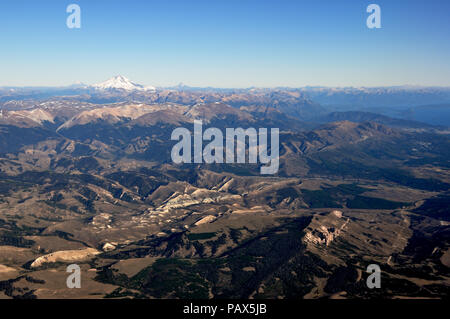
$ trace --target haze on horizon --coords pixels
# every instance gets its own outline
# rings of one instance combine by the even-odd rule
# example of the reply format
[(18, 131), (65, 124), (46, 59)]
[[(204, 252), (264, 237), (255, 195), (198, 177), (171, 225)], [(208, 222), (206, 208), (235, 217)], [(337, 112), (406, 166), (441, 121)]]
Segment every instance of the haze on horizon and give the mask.
[[(246, 86), (238, 87), (234, 86), (224, 87), (217, 87), (209, 85), (207, 86), (192, 86), (186, 83), (180, 82), (176, 85), (158, 86), (146, 86), (136, 82), (126, 77), (124, 78), (136, 85), (144, 87), (152, 87), (156, 89), (168, 89), (180, 87), (186, 87), (196, 89), (219, 89), (230, 90), (234, 89), (238, 90), (255, 89), (330, 89), (377, 89), (381, 88), (386, 89), (392, 88), (393, 89), (402, 89), (406, 90), (411, 89), (431, 88), (450, 89), (450, 85), (446, 86), (436, 85), (392, 85), (361, 86), (354, 85), (350, 86), (334, 86), (318, 85), (288, 86)], [(79, 88), (95, 88), (100, 84), (112, 80), (117, 77), (125, 77), (122, 75), (116, 75), (116, 76), (109, 78), (105, 81), (98, 83), (86, 83), (79, 81), (65, 85), (22, 85), (12, 86), (6, 85), (0, 87), (6, 89), (47, 89)]]
[[(169, 1), (165, 2), (132, 0), (125, 3), (117, 1), (28, 1), (0, 2), (0, 42), (4, 46), (0, 53), (0, 86), (67, 86), (79, 81), (88, 84), (98, 83), (120, 73), (137, 83), (164, 87), (176, 85), (181, 82), (189, 86), (230, 88), (327, 86), (332, 87), (368, 87), (414, 85), (425, 86), (450, 86), (450, 42), (448, 36), (450, 29), (450, 2), (434, 0), (365, 1), (361, 0), (331, 1), (253, 1)], [(369, 3), (377, 3), (382, 9), (382, 29), (368, 29), (365, 23), (368, 15), (366, 8)], [(67, 17), (66, 8), (69, 3), (77, 3), (81, 8), (82, 26), (79, 30), (67, 28), (65, 22)]]

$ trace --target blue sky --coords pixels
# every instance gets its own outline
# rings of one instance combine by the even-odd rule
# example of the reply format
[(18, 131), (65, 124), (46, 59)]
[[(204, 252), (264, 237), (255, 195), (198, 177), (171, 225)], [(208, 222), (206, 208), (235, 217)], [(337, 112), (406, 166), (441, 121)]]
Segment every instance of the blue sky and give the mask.
[[(196, 1), (92, 0), (16, 0), (0, 2), (0, 86), (53, 86), (66, 85), (79, 81), (89, 84), (102, 81), (119, 73), (139, 83), (160, 86), (176, 85), (180, 82), (193, 86), (238, 87), (260, 86), (264, 87), (285, 86), (297, 87), (309, 85), (340, 86), (429, 85), (450, 86), (450, 1), (446, 0), (372, 0), (368, 1), (354, 0), (309, 0), (305, 1), (223, 0)], [(66, 7), (73, 2), (81, 6), (82, 29), (67, 29), (66, 24)], [(381, 8), (382, 29), (368, 29), (366, 25), (366, 6), (376, 2)]]

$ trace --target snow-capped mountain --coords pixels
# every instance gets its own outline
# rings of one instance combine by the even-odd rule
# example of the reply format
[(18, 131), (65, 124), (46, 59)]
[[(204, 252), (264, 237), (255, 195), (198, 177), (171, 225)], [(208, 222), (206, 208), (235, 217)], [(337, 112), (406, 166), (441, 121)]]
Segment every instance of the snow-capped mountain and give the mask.
[(107, 81), (92, 85), (93, 88), (101, 90), (115, 89), (119, 89), (123, 90), (132, 91), (138, 90), (139, 91), (154, 91), (155, 89), (154, 87), (150, 86), (145, 86), (135, 83), (131, 81), (125, 77), (124, 77), (120, 75), (114, 77), (107, 80)]
[(64, 88), (73, 89), (88, 89), (89, 87), (90, 86), (80, 81), (78, 81), (74, 83), (70, 85)]

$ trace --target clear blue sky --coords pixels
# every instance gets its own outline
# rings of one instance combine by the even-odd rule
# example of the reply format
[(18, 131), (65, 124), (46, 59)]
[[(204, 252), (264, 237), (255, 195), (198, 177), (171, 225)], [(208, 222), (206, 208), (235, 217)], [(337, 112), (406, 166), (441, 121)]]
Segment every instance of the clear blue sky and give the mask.
[[(120, 0), (15, 0), (0, 2), (0, 86), (47, 85), (65, 85), (80, 81), (91, 84), (121, 73), (138, 83), (161, 86), (174, 85), (180, 82), (194, 86), (237, 87), (262, 86), (266, 87), (318, 85), (331, 86), (374, 86), (410, 84), (450, 86), (450, 1), (446, 0), (342, 0), (275, 1), (253, 0), (164, 1)], [(81, 6), (82, 28), (78, 30), (66, 28), (66, 6), (75, 2)], [(366, 8), (371, 2), (381, 6), (382, 29), (371, 29), (366, 28)]]

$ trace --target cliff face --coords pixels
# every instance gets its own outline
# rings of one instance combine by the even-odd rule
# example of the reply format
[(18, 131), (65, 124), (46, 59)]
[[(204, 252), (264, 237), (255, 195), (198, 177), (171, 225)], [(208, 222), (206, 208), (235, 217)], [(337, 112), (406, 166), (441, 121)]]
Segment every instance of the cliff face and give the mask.
[(336, 210), (321, 218), (319, 217), (314, 217), (309, 227), (308, 226), (305, 233), (304, 242), (308, 244), (321, 245), (328, 246), (332, 241), (340, 235), (349, 222), (349, 218), (343, 218), (342, 212)]

